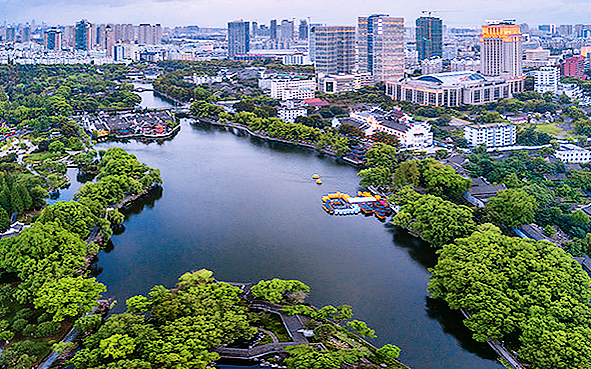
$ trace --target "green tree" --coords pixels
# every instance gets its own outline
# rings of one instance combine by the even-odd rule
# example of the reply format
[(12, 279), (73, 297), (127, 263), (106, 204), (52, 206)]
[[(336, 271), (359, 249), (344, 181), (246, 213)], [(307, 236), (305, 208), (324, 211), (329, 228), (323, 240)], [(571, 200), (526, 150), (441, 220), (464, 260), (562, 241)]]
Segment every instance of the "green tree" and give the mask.
[(302, 282), (295, 280), (290, 280), (275, 279), (268, 281), (261, 281), (251, 288), (251, 292), (254, 297), (263, 299), (273, 303), (279, 303), (290, 294), (301, 292), (308, 293), (310, 292), (310, 288)]
[(469, 235), (475, 228), (475, 224), (473, 218), (472, 210), (465, 206), (455, 204), (432, 195), (425, 195), (420, 197), (415, 201), (407, 203), (392, 219), (393, 224), (418, 232), (424, 240), (430, 242), (433, 247), (438, 247), (452, 241), (457, 238)]
[(58, 141), (53, 141), (49, 146), (49, 151), (53, 153), (61, 153), (64, 151), (65, 147), (65, 146), (62, 142)]
[(452, 309), (464, 308), (471, 315), (464, 323), (473, 333), (474, 339), (483, 342), (492, 339), (512, 340), (522, 362), (541, 369), (584, 367), (591, 358), (591, 321), (590, 316), (591, 280), (578, 263), (556, 245), (543, 241), (532, 241), (503, 235), (497, 227), (480, 225), (476, 232), (466, 238), (457, 239), (454, 244), (445, 245), (440, 251), (437, 265), (431, 269), (429, 291), (434, 298), (443, 298)]
[(364, 337), (372, 338), (376, 338), (375, 332), (374, 330), (369, 328), (365, 322), (356, 320), (352, 320), (352, 321), (347, 322), (347, 326), (353, 330), (355, 332), (360, 335)]
[(389, 167), (374, 167), (367, 169), (362, 170), (357, 174), (361, 178), (360, 185), (366, 187), (373, 186), (382, 191), (386, 190), (388, 188), (392, 185), (392, 173)]
[(523, 224), (528, 224), (534, 221), (535, 214), (538, 209), (538, 203), (536, 199), (522, 190), (512, 189), (508, 189), (499, 191), (496, 196), (489, 199), (486, 205), (486, 210), (489, 217), (498, 224), (502, 224), (508, 227), (513, 228)]
[(7, 230), (10, 226), (10, 218), (5, 210), (1, 207), (0, 208), (0, 232), (3, 232)]
[(458, 175), (452, 167), (438, 162), (433, 159), (426, 159), (421, 163), (422, 169), (422, 181), (430, 194), (452, 200), (459, 200), (471, 184), (471, 180)]
[(387, 344), (382, 347), (376, 351), (377, 356), (382, 360), (385, 362), (391, 362), (399, 357), (401, 351), (398, 347), (391, 344)]
[(91, 311), (94, 306), (99, 305), (96, 301), (102, 293), (106, 291), (106, 287), (93, 278), (75, 277), (66, 277), (59, 280), (46, 282), (39, 290), (34, 301), (35, 307), (44, 309), (54, 314), (53, 321), (58, 322), (63, 320), (67, 317), (75, 317), (81, 314)]
[(395, 147), (379, 142), (373, 144), (372, 148), (366, 152), (366, 166), (369, 168), (377, 167), (381, 167), (394, 168), (396, 164), (396, 157), (397, 151)]
[(135, 340), (127, 335), (115, 334), (111, 336), (100, 341), (99, 347), (102, 351), (102, 354), (104, 357), (116, 359), (124, 358), (131, 354), (135, 349), (136, 345)]

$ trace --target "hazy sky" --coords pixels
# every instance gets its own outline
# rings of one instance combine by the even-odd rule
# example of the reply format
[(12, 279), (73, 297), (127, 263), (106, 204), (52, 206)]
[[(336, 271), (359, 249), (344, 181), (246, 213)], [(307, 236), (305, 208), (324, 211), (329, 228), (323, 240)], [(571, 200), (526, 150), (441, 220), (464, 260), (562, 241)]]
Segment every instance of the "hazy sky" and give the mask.
[(45, 22), (51, 25), (64, 24), (72, 24), (83, 17), (94, 23), (160, 23), (165, 26), (184, 25), (215, 26), (224, 26), (227, 21), (238, 19), (253, 20), (263, 23), (268, 23), (269, 19), (300, 18), (310, 17), (313, 22), (320, 22), (333, 25), (355, 25), (357, 16), (381, 13), (404, 17), (407, 25), (413, 24), (416, 17), (420, 16), (422, 10), (435, 10), (448, 26), (476, 26), (488, 19), (516, 19), (518, 23), (540, 24), (545, 23), (565, 24), (586, 23), (591, 13), (591, 0), (417, 0), (413, 1), (361, 0), (0, 0), (0, 17), (9, 23), (28, 22), (34, 19), (38, 23)]

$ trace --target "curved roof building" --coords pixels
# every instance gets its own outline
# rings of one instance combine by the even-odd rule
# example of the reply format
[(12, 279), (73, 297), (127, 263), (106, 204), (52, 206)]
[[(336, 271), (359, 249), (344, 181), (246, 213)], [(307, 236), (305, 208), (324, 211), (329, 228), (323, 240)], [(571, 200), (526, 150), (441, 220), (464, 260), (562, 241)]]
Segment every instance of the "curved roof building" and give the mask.
[(468, 71), (457, 71), (425, 75), (413, 78), (408, 78), (401, 81), (387, 81), (386, 86), (386, 93), (397, 101), (409, 101), (420, 105), (443, 106), (479, 105), (497, 101), (501, 99), (511, 97), (511, 91), (509, 83), (501, 77), (487, 77), (479, 73)]

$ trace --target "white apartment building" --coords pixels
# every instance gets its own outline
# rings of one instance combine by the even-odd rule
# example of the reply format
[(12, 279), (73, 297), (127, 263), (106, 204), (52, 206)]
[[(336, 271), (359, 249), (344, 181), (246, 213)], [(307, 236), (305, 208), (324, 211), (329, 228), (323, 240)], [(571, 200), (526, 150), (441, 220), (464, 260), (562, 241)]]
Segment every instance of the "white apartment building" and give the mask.
[(558, 84), (560, 80), (560, 72), (558, 68), (554, 67), (541, 67), (540, 69), (534, 72), (534, 87), (535, 91), (541, 94), (549, 91), (555, 94), (558, 92)]
[(303, 107), (294, 107), (292, 108), (286, 107), (278, 109), (278, 117), (286, 122), (291, 123), (295, 123), (296, 118), (302, 116), (307, 116), (307, 109)]
[(561, 144), (559, 150), (556, 150), (554, 156), (563, 162), (568, 163), (591, 163), (591, 151), (580, 147), (576, 145), (572, 144)]
[(469, 143), (472, 146), (486, 145), (488, 147), (501, 147), (514, 145), (516, 141), (516, 126), (509, 123), (491, 123), (487, 124), (477, 124), (469, 125), (464, 128), (464, 137)]
[(317, 85), (315, 79), (304, 79), (295, 77), (293, 78), (279, 78), (268, 80), (259, 80), (259, 87), (264, 90), (267, 90), (269, 94), (272, 98), (285, 101), (288, 100), (300, 100), (314, 98)]

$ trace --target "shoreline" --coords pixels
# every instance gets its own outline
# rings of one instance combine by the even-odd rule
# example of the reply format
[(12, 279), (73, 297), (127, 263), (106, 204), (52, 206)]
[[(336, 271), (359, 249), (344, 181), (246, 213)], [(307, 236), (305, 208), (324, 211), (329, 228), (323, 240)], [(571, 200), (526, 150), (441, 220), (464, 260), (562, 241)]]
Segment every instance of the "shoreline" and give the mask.
[(190, 117), (196, 122), (194, 124), (208, 124), (213, 126), (234, 128), (242, 131), (250, 135), (250, 136), (258, 138), (262, 140), (284, 144), (315, 150), (321, 154), (327, 155), (339, 160), (341, 160), (347, 164), (358, 168), (362, 167), (362, 163), (357, 163), (345, 157), (340, 157), (336, 155), (336, 152), (324, 149), (319, 149), (315, 146), (309, 143), (304, 142), (294, 141), (271, 137), (253, 132), (246, 126), (234, 123), (220, 123), (220, 122)]

